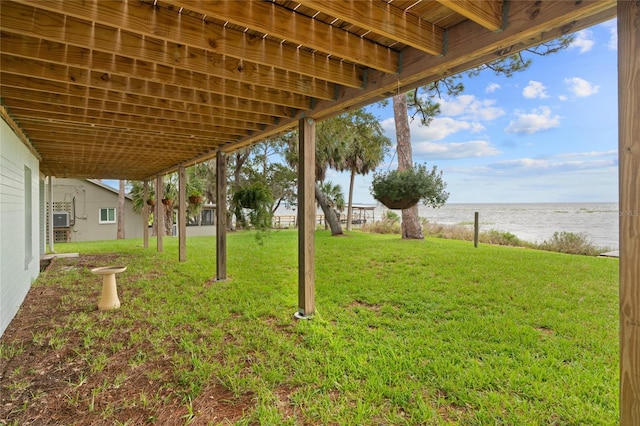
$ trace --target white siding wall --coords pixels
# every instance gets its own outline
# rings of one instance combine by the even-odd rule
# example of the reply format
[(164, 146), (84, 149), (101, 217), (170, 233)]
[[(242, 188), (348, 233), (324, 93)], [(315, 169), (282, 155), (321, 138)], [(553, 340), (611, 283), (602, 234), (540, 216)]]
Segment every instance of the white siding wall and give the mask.
[[(0, 119), (0, 335), (2, 335), (21, 305), (32, 283), (39, 275), (40, 227), (40, 215), (39, 211), (40, 201), (39, 163), (6, 123)], [(31, 198), (30, 203), (24, 199), (25, 185), (31, 185)], [(29, 168), (31, 177), (30, 182), (25, 182), (25, 167)], [(32, 211), (30, 215), (25, 212), (25, 207), (30, 204)], [(26, 218), (30, 216), (30, 223), (26, 223)], [(30, 234), (30, 241), (26, 241), (26, 236)]]

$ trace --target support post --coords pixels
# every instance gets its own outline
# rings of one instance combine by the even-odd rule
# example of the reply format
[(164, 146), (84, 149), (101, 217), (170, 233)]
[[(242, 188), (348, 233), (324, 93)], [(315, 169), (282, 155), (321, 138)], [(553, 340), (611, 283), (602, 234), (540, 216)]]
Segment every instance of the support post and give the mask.
[(478, 247), (479, 233), (479, 212), (474, 212), (474, 247), (476, 248)]
[(149, 194), (148, 181), (144, 179), (143, 184), (143, 197), (142, 218), (143, 224), (142, 222), (143, 228), (143, 248), (148, 250), (149, 242), (149, 229), (148, 225), (149, 213), (149, 205), (146, 203), (149, 198)]
[(314, 314), (315, 310), (315, 224), (316, 217), (315, 196), (315, 121), (310, 118), (304, 118), (299, 121), (299, 153), (298, 176), (298, 311), (295, 317), (302, 318), (307, 318)]
[(218, 150), (216, 157), (216, 280), (223, 281), (227, 279), (226, 262), (226, 237), (227, 219), (226, 196), (226, 154)]
[(179, 261), (182, 262), (186, 261), (186, 184), (186, 176), (185, 167), (181, 165), (179, 168), (178, 175), (179, 180), (178, 185), (178, 228), (179, 250)]
[(619, 204), (620, 208), (619, 227), (619, 238), (620, 258), (619, 262), (620, 354), (620, 425), (625, 426), (640, 425), (640, 195), (640, 106), (640, 18), (640, 1), (618, 1), (617, 5), (618, 27), (618, 105), (619, 127)]
[(49, 227), (48, 231), (49, 241), (49, 253), (55, 253), (54, 244), (54, 235), (53, 212), (53, 176), (48, 176), (48, 199), (49, 203), (48, 207)]
[(164, 206), (161, 201), (164, 196), (164, 189), (163, 176), (159, 174), (156, 178), (156, 188), (155, 192), (156, 196), (155, 215), (156, 228), (157, 244), (157, 251), (162, 253), (163, 249), (164, 223)]

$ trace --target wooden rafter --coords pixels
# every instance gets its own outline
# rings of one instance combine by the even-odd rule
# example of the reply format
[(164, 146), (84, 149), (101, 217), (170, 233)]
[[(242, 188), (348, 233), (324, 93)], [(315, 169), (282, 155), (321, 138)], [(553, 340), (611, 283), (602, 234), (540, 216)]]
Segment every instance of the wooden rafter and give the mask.
[[(274, 117), (290, 117), (295, 115), (295, 110), (278, 105), (263, 103), (191, 89), (124, 76), (91, 71), (81, 68), (71, 67), (9, 56), (2, 54), (0, 58), (0, 68), (4, 72), (26, 77), (31, 76), (59, 83), (67, 83), (71, 79), (74, 85), (100, 89), (106, 91), (119, 93), (123, 96), (141, 91), (145, 97), (155, 98), (162, 102), (165, 108), (172, 109), (171, 102), (175, 101), (174, 107), (185, 112), (199, 111), (203, 114), (223, 114), (223, 110), (238, 111), (254, 111), (258, 114)], [(129, 100), (134, 101), (133, 96), (128, 96)], [(233, 113), (229, 112), (228, 116), (233, 117)], [(268, 119), (269, 124), (274, 120)]]
[(0, 117), (8, 124), (18, 137), (34, 156), (39, 160), (43, 159), (42, 158), (39, 152), (37, 152), (30, 142), (29, 138), (25, 135), (23, 131), (9, 114), (4, 105), (0, 105)]
[[(0, 97), (15, 121), (30, 136), (34, 149), (51, 149), (52, 139), (45, 136), (52, 126), (67, 127), (61, 151), (104, 158), (103, 163), (75, 164), (70, 156), (43, 155), (42, 171), (102, 178), (115, 175), (126, 178), (151, 177), (215, 156), (217, 148), (228, 153), (295, 127), (302, 116), (320, 120), (474, 66), (508, 52), (512, 52), (613, 16), (613, 0), (594, 2), (509, 2), (507, 25), (502, 22), (502, 0), (455, 3), (372, 0), (347, 0), (343, 2), (230, 0), (96, 0), (76, 1), (4, 0), (0, 4)], [(164, 154), (126, 169), (111, 163), (109, 146), (136, 148), (166, 144), (167, 149), (157, 149)], [(179, 149), (170, 139), (195, 147), (193, 151)], [(505, 27), (501, 34), (493, 30), (499, 25)]]
[(389, 3), (372, 0), (367, 1), (357, 0), (340, 1), (312, 0), (296, 0), (301, 4), (361, 27), (371, 32), (385, 36), (424, 52), (434, 55), (440, 55), (444, 53), (444, 30), (434, 24), (424, 21), (410, 13), (406, 13)]
[(171, 4), (239, 25), (297, 44), (359, 64), (365, 64), (370, 67), (384, 72), (395, 73), (398, 67), (398, 53), (391, 49), (345, 31), (338, 29), (333, 26), (268, 2), (247, 2), (245, 8), (238, 8), (236, 2), (227, 0), (170, 0)]
[[(609, 19), (615, 15), (615, 0), (576, 3), (556, 2), (529, 3), (519, 2), (511, 4), (509, 21), (511, 25), (502, 33), (490, 32), (474, 23), (468, 21), (449, 29), (448, 55), (442, 56), (428, 56), (416, 50), (408, 50), (403, 57), (403, 67), (400, 75), (390, 75), (377, 72), (369, 72), (370, 85), (360, 91), (343, 87), (335, 101), (320, 101), (309, 114), (320, 119), (332, 116), (349, 108), (356, 108), (369, 104), (374, 100), (386, 99), (396, 93), (404, 93), (421, 85), (427, 84), (445, 76), (464, 71), (478, 65), (497, 59), (502, 55), (516, 52), (571, 32), (579, 30)], [(278, 133), (284, 128), (292, 128), (297, 124), (294, 118), (265, 128), (262, 133), (265, 138)], [(251, 144), (255, 138), (251, 137), (226, 145), (224, 149), (229, 151)], [(541, 14), (545, 14), (545, 20), (537, 19)]]
[(504, 0), (436, 0), (441, 4), (490, 30), (497, 31), (501, 29), (503, 25), (503, 14)]
[[(153, 118), (143, 120), (139, 117), (125, 114), (116, 114), (103, 111), (99, 111), (81, 116), (75, 115), (70, 112), (68, 114), (48, 112), (47, 117), (43, 119), (37, 109), (26, 109), (16, 106), (11, 109), (21, 121), (26, 124), (30, 122), (44, 124), (50, 123), (59, 126), (68, 126), (83, 125), (107, 127), (117, 129), (132, 129), (145, 131), (151, 134), (168, 134), (176, 137), (196, 135), (209, 136), (214, 136), (216, 132), (225, 130), (231, 132), (244, 128), (248, 131), (258, 131), (261, 127), (256, 123), (252, 129), (249, 122), (236, 122), (232, 120), (217, 119), (212, 116), (208, 122), (186, 123), (182, 121)], [(224, 127), (218, 124), (223, 123)]]
[[(253, 63), (290, 71), (305, 76), (352, 87), (360, 87), (362, 83), (361, 71), (353, 66), (263, 38), (251, 37), (245, 33), (224, 27), (219, 27), (177, 12), (156, 8), (150, 5), (136, 1), (104, 1), (100, 0), (43, 2), (38, 0), (15, 0), (22, 3), (29, 4), (36, 8), (36, 16), (46, 11), (46, 17), (52, 20), (47, 26), (50, 31), (58, 31), (59, 26), (66, 20), (72, 22), (71, 28), (78, 37), (102, 40), (110, 40), (121, 53), (128, 53), (127, 47), (118, 42), (119, 38), (106, 39), (100, 36), (100, 27), (90, 23), (102, 25), (110, 29), (120, 30), (166, 42), (184, 45), (239, 59), (237, 68), (238, 72), (247, 72)], [(60, 13), (54, 21), (52, 12)], [(39, 23), (46, 18), (39, 16)]]
[[(132, 61), (110, 52), (101, 52), (30, 37), (3, 33), (0, 37), (1, 49), (3, 53), (30, 60), (35, 60), (46, 63), (71, 66), (93, 70), (108, 75), (127, 76), (209, 93), (236, 97), (240, 99), (252, 100), (306, 110), (311, 104), (310, 97), (296, 93), (291, 93), (278, 88), (253, 85), (220, 77), (169, 66), (158, 63), (151, 63), (137, 59)], [(311, 92), (316, 97), (331, 99), (330, 95), (324, 91)]]

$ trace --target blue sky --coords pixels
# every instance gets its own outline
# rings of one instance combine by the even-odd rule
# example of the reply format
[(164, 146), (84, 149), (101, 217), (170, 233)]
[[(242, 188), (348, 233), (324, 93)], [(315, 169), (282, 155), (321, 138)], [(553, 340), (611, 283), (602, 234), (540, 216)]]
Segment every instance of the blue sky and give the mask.
[[(510, 78), (498, 76), (489, 70), (474, 78), (464, 78), (465, 91), (461, 96), (441, 99), (441, 114), (427, 127), (423, 127), (416, 119), (411, 126), (411, 132), (414, 162), (426, 162), (428, 166), (435, 165), (444, 172), (451, 203), (550, 202), (617, 202), (617, 80), (616, 21), (613, 20), (579, 32), (571, 48), (546, 57), (532, 56), (533, 64), (529, 69)], [(392, 108), (390, 104), (386, 109), (370, 107), (370, 111), (380, 118), (387, 135), (395, 143), (395, 132)], [(371, 176), (357, 176), (354, 203), (375, 203), (369, 192)], [(341, 185), (346, 193), (348, 189), (348, 176), (330, 171), (328, 179)], [(398, 165), (390, 156), (378, 169), (385, 171)]]
[[(617, 54), (616, 21), (612, 20), (579, 32), (570, 48), (546, 57), (532, 56), (533, 62), (530, 68), (510, 78), (499, 76), (488, 70), (476, 77), (462, 79), (466, 89), (461, 96), (440, 99), (441, 112), (428, 127), (422, 127), (417, 119), (411, 125), (411, 132), (414, 162), (426, 162), (428, 166), (435, 165), (444, 172), (450, 203), (576, 202), (614, 202), (618, 200), (617, 177)], [(376, 204), (369, 191), (372, 175), (355, 177), (354, 203)], [(381, 120), (386, 133), (395, 145), (395, 132), (392, 109), (391, 105), (383, 109), (375, 105), (368, 108)], [(349, 175), (329, 170), (327, 179), (342, 186), (346, 198), (349, 185)], [(377, 169), (384, 171), (397, 167), (394, 156), (395, 146), (385, 162)], [(117, 181), (108, 183), (116, 187)]]

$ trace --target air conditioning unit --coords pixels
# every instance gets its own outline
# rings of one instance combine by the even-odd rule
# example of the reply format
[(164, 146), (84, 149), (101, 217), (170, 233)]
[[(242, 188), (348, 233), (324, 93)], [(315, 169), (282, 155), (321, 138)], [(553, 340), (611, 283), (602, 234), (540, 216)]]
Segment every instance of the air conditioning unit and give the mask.
[(54, 228), (58, 228), (69, 227), (70, 222), (69, 213), (70, 212), (53, 212), (53, 226)]

